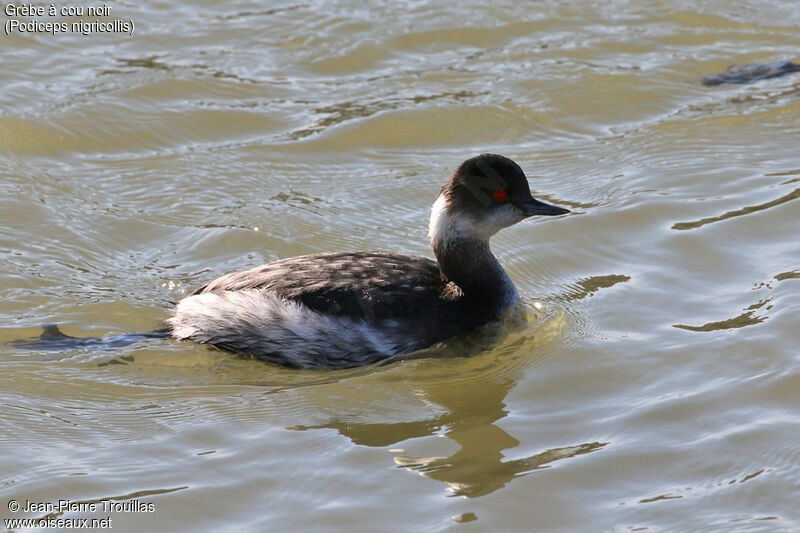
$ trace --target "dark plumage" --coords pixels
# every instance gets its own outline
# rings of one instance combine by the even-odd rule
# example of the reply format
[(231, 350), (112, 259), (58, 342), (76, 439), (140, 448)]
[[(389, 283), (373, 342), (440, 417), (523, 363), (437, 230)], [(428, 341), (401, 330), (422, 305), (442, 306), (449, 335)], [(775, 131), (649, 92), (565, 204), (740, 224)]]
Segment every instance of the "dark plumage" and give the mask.
[(783, 60), (769, 65), (759, 64), (743, 64), (731, 65), (723, 72), (718, 74), (707, 76), (702, 79), (702, 84), (708, 86), (712, 86), (724, 84), (742, 84), (781, 76), (800, 71), (800, 64), (795, 64), (787, 60)]
[[(377, 323), (389, 319), (408, 321), (413, 329), (413, 323), (430, 324), (430, 320), (445, 322), (452, 316), (441, 312), (440, 306), (452, 305), (458, 299), (456, 286), (447, 282), (441, 273), (437, 263), (425, 257), (377, 252), (342, 252), (301, 256), (276, 261), (245, 271), (224, 275), (192, 294), (253, 289), (272, 292), (286, 299), (299, 302), (310, 309), (327, 315)], [(440, 323), (445, 332), (453, 328)], [(435, 337), (442, 336), (442, 330), (438, 327), (439, 331)]]
[(495, 202), (492, 193), (496, 190), (505, 190), (509, 196), (509, 201), (519, 203), (533, 200), (527, 179), (522, 169), (511, 159), (495, 154), (485, 154), (464, 161), (456, 168), (443, 188), (442, 193), (447, 200), (448, 210), (469, 213), (480, 213), (486, 208), (490, 208)]
[(233, 273), (220, 277), (192, 294), (249, 289), (268, 290), (288, 299), (296, 300), (312, 309), (334, 316), (346, 316), (351, 318), (377, 320), (388, 318), (407, 318), (415, 316), (414, 308), (403, 304), (409, 294), (432, 301), (438, 299), (446, 284), (440, 273), (437, 263), (423, 257), (376, 252), (342, 252), (294, 257), (277, 261), (246, 271)]
[(367, 364), (393, 355), (416, 350), (482, 324), (505, 311), (518, 298), (515, 287), (489, 249), (488, 239), (498, 230), (534, 214), (560, 215), (569, 211), (533, 200), (524, 173), (516, 163), (500, 155), (484, 154), (463, 162), (452, 174), (431, 211), (430, 238), (438, 262), (423, 257), (379, 252), (350, 252), (310, 255), (280, 260), (246, 271), (233, 273), (218, 278), (178, 303), (174, 317), (167, 321), (173, 337), (215, 345), (226, 350), (250, 353), (259, 358), (301, 368), (335, 368)]

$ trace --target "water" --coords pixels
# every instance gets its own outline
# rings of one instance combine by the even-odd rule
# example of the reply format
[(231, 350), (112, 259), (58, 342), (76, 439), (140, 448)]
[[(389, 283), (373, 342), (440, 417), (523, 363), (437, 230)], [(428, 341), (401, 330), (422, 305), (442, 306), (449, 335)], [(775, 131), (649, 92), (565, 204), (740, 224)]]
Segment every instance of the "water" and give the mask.
[[(526, 301), (529, 322), (485, 343), (478, 334), (443, 349), (472, 356), (423, 358), (372, 368), (330, 372), (293, 371), (186, 344), (157, 339), (111, 350), (89, 347), (66, 352), (0, 349), (0, 517), (111, 518), (115, 530), (224, 531), (800, 531), (799, 295), (800, 75), (740, 86), (702, 87), (700, 79), (733, 63), (764, 63), (797, 58), (800, 9), (795, 2), (542, 2), (493, 6), (423, 2), (373, 7), (345, 0), (339, 3), (113, 3), (110, 19), (134, 20), (135, 34), (2, 34), (3, 61), (0, 67), (0, 342), (37, 336), (44, 322), (57, 322), (69, 336), (101, 336), (152, 330), (168, 315), (169, 304), (220, 274), (303, 253), (377, 249), (430, 255), (425, 236), (429, 207), (450, 170), (463, 159), (488, 150), (511, 156), (523, 166), (538, 198), (571, 208), (571, 216), (522, 223), (496, 236), (492, 245)], [(9, 512), (9, 501), (152, 503), (152, 511)]]

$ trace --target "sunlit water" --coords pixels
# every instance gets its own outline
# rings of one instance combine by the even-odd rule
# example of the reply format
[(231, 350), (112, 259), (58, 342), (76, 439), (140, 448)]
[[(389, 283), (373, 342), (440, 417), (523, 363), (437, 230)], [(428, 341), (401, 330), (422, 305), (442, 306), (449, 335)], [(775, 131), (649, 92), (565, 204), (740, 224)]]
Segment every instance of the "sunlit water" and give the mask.
[[(363, 3), (113, 3), (110, 19), (134, 20), (135, 34), (2, 34), (0, 76), (0, 342), (38, 336), (42, 322), (57, 322), (69, 336), (102, 336), (154, 330), (175, 300), (220, 274), (303, 253), (376, 249), (430, 255), (425, 229), (430, 206), (449, 171), (463, 159), (487, 150), (509, 155), (527, 170), (535, 196), (572, 209), (571, 216), (522, 223), (494, 237), (493, 248), (520, 289), (526, 322), (510, 321), (437, 348), (428, 356), (375, 367), (331, 372), (294, 371), (183, 343), (156, 339), (123, 348), (56, 351), (0, 348), (0, 517), (112, 518), (111, 527), (124, 531), (800, 531), (800, 321), (800, 74), (744, 86), (702, 87), (700, 78), (734, 63), (765, 63), (798, 57), (800, 6), (795, 2), (672, 2), (541, 2), (495, 6), (416, 2), (368, 7)], [(153, 512), (12, 512), (9, 501), (56, 502), (152, 502)]]

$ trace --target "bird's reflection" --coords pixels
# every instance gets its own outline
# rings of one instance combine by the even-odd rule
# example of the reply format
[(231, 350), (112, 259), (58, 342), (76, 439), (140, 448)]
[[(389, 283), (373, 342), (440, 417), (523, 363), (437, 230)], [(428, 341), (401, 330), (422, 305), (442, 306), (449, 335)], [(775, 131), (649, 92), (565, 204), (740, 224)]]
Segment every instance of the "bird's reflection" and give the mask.
[[(441, 434), (460, 446), (456, 452), (446, 457), (413, 457), (400, 450), (392, 450), (397, 465), (445, 483), (452, 495), (475, 497), (493, 493), (516, 477), (548, 466), (556, 461), (602, 449), (608, 442), (571, 443), (518, 459), (504, 460), (504, 451), (517, 447), (521, 443), (495, 423), (508, 414), (504, 400), (516, 383), (521, 372), (533, 358), (543, 357), (541, 348), (560, 335), (566, 322), (561, 314), (538, 325), (532, 333), (530, 329), (515, 340), (504, 342), (502, 353), (483, 354), (477, 357), (443, 360), (426, 360), (406, 367), (405, 383), (407, 388), (403, 396), (418, 408), (421, 400), (427, 407), (436, 406), (435, 412), (418, 421), (378, 422), (360, 420), (360, 415), (340, 416), (341, 412), (328, 421), (313, 425), (298, 425), (291, 428), (297, 430), (332, 428), (359, 446), (388, 447), (411, 439)], [(398, 388), (396, 377), (392, 379), (392, 393), (397, 396)], [(377, 384), (371, 383), (370, 390), (375, 391)]]

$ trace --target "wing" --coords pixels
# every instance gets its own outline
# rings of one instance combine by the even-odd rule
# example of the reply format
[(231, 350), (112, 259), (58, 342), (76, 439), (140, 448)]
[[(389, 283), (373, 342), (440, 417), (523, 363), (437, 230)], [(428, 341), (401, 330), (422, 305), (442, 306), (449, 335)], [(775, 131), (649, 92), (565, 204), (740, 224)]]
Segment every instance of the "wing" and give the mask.
[(297, 301), (314, 310), (331, 315), (362, 319), (372, 322), (386, 318), (418, 320), (429, 313), (437, 310), (450, 290), (441, 274), (437, 263), (429, 259), (416, 256), (375, 252), (352, 252), (301, 256), (277, 261), (246, 271), (232, 273), (219, 278), (194, 293), (198, 294), (211, 292), (253, 289), (272, 291), (288, 299)]

